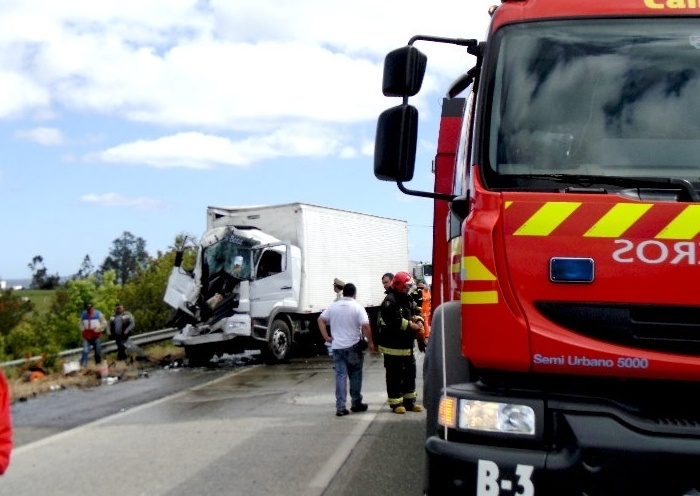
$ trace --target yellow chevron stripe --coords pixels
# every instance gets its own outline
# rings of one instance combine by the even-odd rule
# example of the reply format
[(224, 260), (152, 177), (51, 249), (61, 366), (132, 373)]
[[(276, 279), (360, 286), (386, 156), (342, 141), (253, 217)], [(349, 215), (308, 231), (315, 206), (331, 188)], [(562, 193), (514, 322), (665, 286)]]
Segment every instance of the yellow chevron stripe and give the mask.
[(700, 205), (692, 205), (687, 207), (663, 229), (654, 237), (657, 239), (666, 239), (689, 240), (695, 238), (700, 232)]
[(463, 275), (463, 280), (474, 281), (495, 281), (496, 279), (495, 275), (489, 271), (477, 257), (473, 256), (464, 256), (462, 262), (463, 268), (465, 269), (465, 273)]
[(614, 206), (584, 234), (584, 237), (610, 238), (619, 237), (651, 208), (653, 204), (641, 204), (621, 203)]
[(461, 254), (462, 250), (462, 235), (450, 240), (450, 252), (451, 256), (458, 256)]
[(545, 204), (532, 216), (515, 231), (514, 235), (529, 236), (547, 236), (576, 210), (581, 204), (581, 202), (549, 202)]
[(461, 304), (494, 304), (498, 303), (498, 295), (497, 291), (474, 291), (470, 292), (461, 292)]

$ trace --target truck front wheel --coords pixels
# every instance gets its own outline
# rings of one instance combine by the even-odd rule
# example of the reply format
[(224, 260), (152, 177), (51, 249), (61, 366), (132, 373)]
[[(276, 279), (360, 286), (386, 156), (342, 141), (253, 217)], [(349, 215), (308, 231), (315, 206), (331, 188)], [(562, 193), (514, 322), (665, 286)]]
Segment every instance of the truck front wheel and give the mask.
[(269, 363), (274, 363), (281, 362), (287, 359), (291, 351), (292, 341), (291, 331), (287, 322), (281, 319), (275, 319), (269, 329), (266, 358), (267, 357)]
[(215, 349), (209, 345), (203, 344), (202, 345), (186, 346), (184, 348), (187, 366), (192, 367), (202, 367), (208, 365), (215, 353)]

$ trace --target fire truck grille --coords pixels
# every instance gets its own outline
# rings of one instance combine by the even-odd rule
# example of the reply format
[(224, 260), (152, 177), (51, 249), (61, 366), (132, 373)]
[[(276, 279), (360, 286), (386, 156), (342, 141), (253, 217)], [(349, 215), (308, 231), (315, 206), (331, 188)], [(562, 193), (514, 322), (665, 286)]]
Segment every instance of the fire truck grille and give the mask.
[(700, 307), (637, 305), (581, 304), (566, 302), (539, 301), (534, 304), (545, 317), (557, 324), (579, 334), (610, 343), (634, 347), (640, 349), (678, 353), (685, 355), (700, 356)]

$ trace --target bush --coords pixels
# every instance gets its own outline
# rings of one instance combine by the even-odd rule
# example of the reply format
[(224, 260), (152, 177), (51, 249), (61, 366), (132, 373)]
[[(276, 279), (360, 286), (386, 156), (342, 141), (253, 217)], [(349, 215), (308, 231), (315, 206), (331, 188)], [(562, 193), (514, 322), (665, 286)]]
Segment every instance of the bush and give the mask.
[(34, 306), (28, 298), (19, 296), (14, 290), (5, 290), (0, 293), (0, 335), (8, 335), (12, 330), (16, 326), (21, 322), (25, 315), (32, 311)]

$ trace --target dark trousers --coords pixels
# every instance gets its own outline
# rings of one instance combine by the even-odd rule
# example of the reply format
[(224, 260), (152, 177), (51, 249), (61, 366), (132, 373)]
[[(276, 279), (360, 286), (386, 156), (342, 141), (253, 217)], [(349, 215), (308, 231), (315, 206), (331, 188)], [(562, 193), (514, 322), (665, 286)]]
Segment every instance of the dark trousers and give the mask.
[(126, 360), (127, 357), (125, 344), (128, 339), (128, 336), (120, 335), (114, 335), (113, 338), (117, 347), (117, 360)]
[(384, 364), (386, 376), (386, 386), (389, 404), (393, 409), (402, 405), (409, 409), (414, 405), (417, 396), (416, 391), (416, 363), (414, 355), (404, 356), (397, 356), (384, 354)]

